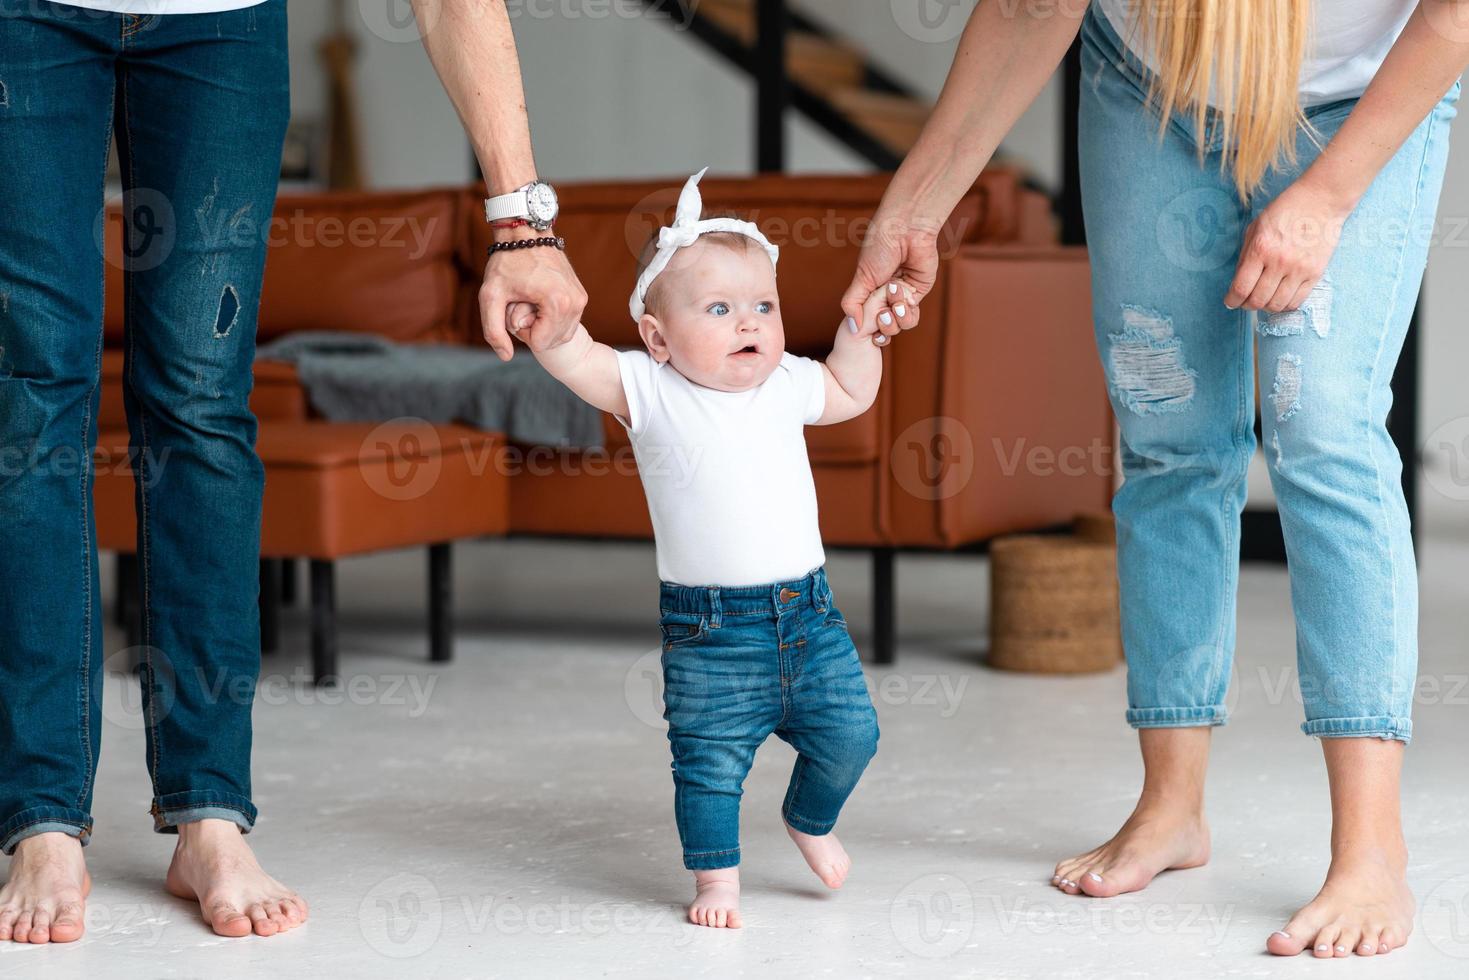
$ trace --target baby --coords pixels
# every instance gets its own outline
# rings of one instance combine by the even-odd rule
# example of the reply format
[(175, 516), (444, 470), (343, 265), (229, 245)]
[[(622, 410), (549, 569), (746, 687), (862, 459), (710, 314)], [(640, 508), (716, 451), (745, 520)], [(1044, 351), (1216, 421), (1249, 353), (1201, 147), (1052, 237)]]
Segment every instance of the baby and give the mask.
[[(739, 928), (739, 808), (742, 786), (758, 747), (774, 732), (798, 752), (783, 808), (785, 827), (813, 871), (831, 889), (842, 886), (851, 862), (832, 830), (840, 811), (876, 750), (879, 729), (853, 642), (827, 582), (804, 426), (835, 424), (864, 413), (877, 397), (883, 355), (873, 339), (883, 295), (868, 299), (861, 324), (846, 320), (825, 363), (786, 353), (775, 275), (778, 251), (753, 224), (729, 218), (701, 219), (700, 172), (686, 183), (674, 223), (651, 244), (629, 306), (647, 350), (620, 352), (594, 341), (584, 327), (560, 345), (533, 351), (545, 368), (589, 403), (614, 414), (629, 432), (653, 521), (661, 594), (665, 715), (672, 752), (676, 818), (686, 868), (693, 870), (697, 892), (687, 914), (695, 925)], [(691, 467), (669, 466), (673, 448)]]

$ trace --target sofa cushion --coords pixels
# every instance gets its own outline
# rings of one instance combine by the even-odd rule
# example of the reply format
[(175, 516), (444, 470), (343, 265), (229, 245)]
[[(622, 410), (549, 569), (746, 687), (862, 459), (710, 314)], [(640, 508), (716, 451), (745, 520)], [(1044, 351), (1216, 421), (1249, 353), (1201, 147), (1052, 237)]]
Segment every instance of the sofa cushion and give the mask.
[[(308, 422), (262, 422), (256, 448), (266, 470), (261, 553), (266, 556), (330, 559), (392, 548), (422, 545), (506, 532), (508, 509), (507, 467), (502, 459), (503, 443), (498, 436), (463, 427), (400, 422), (379, 424)], [(101, 548), (130, 552), (135, 548), (133, 481), (127, 466), (127, 431), (117, 429), (102, 431), (97, 450), (99, 465), (94, 496)]]

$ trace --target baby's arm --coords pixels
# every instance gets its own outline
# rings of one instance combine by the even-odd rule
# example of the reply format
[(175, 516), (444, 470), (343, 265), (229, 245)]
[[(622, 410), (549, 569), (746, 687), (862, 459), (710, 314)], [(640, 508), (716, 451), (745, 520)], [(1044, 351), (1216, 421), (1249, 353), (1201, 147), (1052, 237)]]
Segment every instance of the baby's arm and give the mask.
[(541, 365), (582, 399), (595, 407), (623, 418), (628, 418), (629, 410), (621, 378), (621, 372), (616, 351), (611, 347), (594, 341), (584, 325), (578, 324), (570, 340), (555, 346), (539, 350), (532, 344), (532, 351)]
[(880, 289), (870, 296), (864, 304), (857, 333), (852, 333), (845, 322), (839, 329), (831, 353), (824, 363), (825, 391), (825, 410), (815, 424), (824, 425), (839, 423), (863, 414), (873, 404), (879, 388), (882, 372), (882, 349), (872, 341), (878, 332), (876, 318), (884, 307), (884, 292)]

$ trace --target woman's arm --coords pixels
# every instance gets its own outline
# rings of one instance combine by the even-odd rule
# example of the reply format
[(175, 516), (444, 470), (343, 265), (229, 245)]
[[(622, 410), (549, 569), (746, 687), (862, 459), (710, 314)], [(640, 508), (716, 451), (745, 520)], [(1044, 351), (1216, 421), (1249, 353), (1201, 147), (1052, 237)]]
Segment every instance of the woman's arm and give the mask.
[(1324, 272), (1337, 244), (1344, 223), (1379, 172), (1469, 65), (1469, 0), (1421, 0), (1361, 98), (1315, 161), (1259, 215), (1246, 231), (1236, 274), (1224, 301), (1226, 306), (1277, 312), (1300, 307)]
[(859, 319), (863, 302), (881, 285), (895, 279), (909, 285), (913, 302), (883, 332), (888, 335), (917, 325), (917, 305), (933, 287), (938, 267), (937, 236), (956, 204), (971, 187), (1007, 132), (1035, 99), (1073, 42), (1088, 4), (1078, 2), (1043, 4), (982, 0), (969, 19), (937, 106), (886, 192), (863, 247), (856, 274), (841, 304), (847, 315)]

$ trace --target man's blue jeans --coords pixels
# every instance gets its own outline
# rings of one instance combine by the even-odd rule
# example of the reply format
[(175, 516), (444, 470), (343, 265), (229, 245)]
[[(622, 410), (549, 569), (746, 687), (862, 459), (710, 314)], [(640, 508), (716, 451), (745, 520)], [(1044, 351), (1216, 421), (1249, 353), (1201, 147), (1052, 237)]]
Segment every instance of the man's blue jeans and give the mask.
[[(1095, 334), (1121, 431), (1125, 481), (1115, 498), (1123, 636), (1129, 664), (1127, 720), (1136, 728), (1204, 726), (1224, 723), (1234, 647), (1240, 528), (1248, 465), (1254, 453), (1257, 383), (1262, 408), (1261, 431), (1288, 552), (1299, 678), (1307, 735), (1409, 740), (1417, 658), (1417, 579), (1398, 453), (1386, 429), (1393, 376), (1425, 266), (1460, 88), (1456, 82), (1383, 167), (1346, 222), (1324, 275), (1299, 310), (1257, 314), (1224, 306), (1247, 226), (1314, 161), (1357, 103), (1353, 98), (1305, 109), (1313, 133), (1298, 130), (1296, 160), (1273, 168), (1247, 202), (1240, 202), (1231, 172), (1221, 170), (1222, 131), (1211, 113), (1201, 134), (1191, 120), (1175, 114), (1164, 127), (1147, 101), (1148, 73), (1094, 6), (1083, 24), (1079, 135), (1082, 188), (1092, 277)], [(1300, 234), (1326, 236), (1328, 228), (1302, 228)]]
[(257, 817), (250, 790), (251, 703), (259, 666), (258, 559), (263, 469), (253, 450), (257, 426), (248, 406), (265, 247), (289, 110), (286, 0), (227, 13), (155, 16), (102, 13), (35, 0), (0, 0), (0, 849), (9, 854), (25, 836), (58, 830), (88, 841), (93, 783), (102, 732), (102, 636), (92, 497), (103, 309), (102, 215), (109, 139), (116, 137), (126, 198), (125, 398), (136, 479), (143, 638), (142, 705), (157, 830), (205, 817), (231, 819), (247, 832)]
[(739, 865), (739, 809), (743, 783), (760, 745), (773, 733), (789, 743), (798, 754), (783, 807), (784, 820), (798, 831), (818, 836), (828, 833), (877, 748), (879, 725), (844, 617), (834, 604), (825, 573), (820, 568), (799, 580), (765, 586), (730, 588), (692, 587), (663, 583), (661, 590), (665, 716), (673, 758), (676, 818), (688, 870), (719, 869)]

